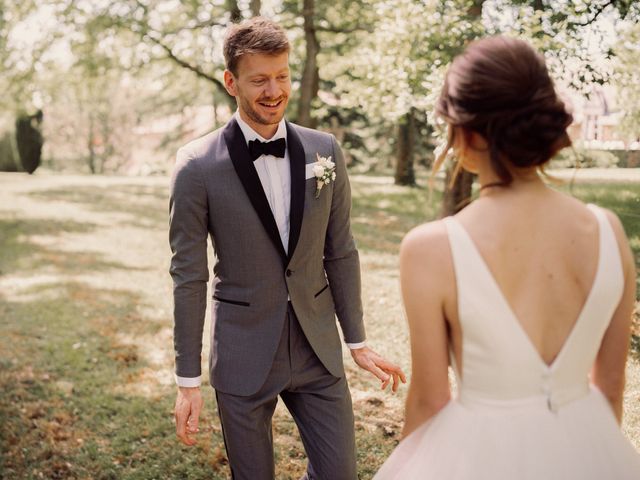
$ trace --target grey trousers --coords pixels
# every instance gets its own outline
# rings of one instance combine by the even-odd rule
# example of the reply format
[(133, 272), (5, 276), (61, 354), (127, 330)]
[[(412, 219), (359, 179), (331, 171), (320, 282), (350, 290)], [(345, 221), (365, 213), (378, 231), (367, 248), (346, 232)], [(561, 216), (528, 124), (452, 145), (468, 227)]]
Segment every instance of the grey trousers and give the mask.
[(297, 425), (308, 458), (307, 477), (311, 480), (357, 480), (354, 422), (350, 392), (345, 378), (336, 378), (329, 373), (314, 353), (299, 325), (293, 310), (289, 307), (280, 342), (272, 367), (265, 383), (257, 393), (246, 397), (232, 395), (216, 391), (217, 405), (233, 480), (271, 480), (275, 478), (275, 470), (273, 452), (272, 419), (279, 395), (282, 399)]

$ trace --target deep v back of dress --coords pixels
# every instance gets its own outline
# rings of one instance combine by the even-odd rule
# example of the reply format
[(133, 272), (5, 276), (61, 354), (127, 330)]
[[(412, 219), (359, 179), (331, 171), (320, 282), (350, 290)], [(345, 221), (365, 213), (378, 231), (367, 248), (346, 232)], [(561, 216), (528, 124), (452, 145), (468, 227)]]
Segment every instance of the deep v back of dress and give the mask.
[(588, 391), (588, 375), (609, 322), (620, 300), (624, 286), (624, 279), (618, 247), (614, 233), (603, 211), (594, 206), (589, 206), (599, 222), (598, 260), (595, 277), (587, 298), (565, 342), (551, 365), (546, 364), (523, 329), (471, 238), (459, 222), (452, 217), (445, 219), (454, 263), (458, 295), (458, 314), (463, 334), (463, 370), (461, 377), (461, 397), (466, 399), (485, 398), (506, 400), (544, 396), (547, 403), (554, 407)]
[(458, 397), (402, 442), (375, 477), (379, 479), (560, 480), (595, 480), (640, 479), (640, 457), (621, 433), (609, 404), (599, 390), (589, 383), (589, 374), (607, 327), (622, 295), (624, 279), (619, 250), (613, 230), (604, 212), (596, 206), (590, 205), (599, 225), (599, 249), (597, 269), (589, 294), (571, 330), (558, 354), (550, 365), (545, 362), (526, 334), (468, 233), (453, 217), (445, 219), (456, 277), (459, 321), (462, 333), (462, 371), (456, 371), (459, 389)]

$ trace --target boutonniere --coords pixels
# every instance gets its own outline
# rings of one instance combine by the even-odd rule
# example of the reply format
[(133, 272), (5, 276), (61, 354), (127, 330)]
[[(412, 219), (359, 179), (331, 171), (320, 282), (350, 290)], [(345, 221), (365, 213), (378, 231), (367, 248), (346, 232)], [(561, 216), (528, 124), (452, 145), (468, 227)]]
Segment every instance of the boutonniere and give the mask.
[(314, 166), (313, 171), (316, 178), (316, 189), (315, 198), (319, 198), (320, 192), (324, 185), (327, 185), (336, 178), (335, 167), (335, 163), (331, 160), (331, 156), (327, 157), (322, 157), (317, 152), (317, 165)]

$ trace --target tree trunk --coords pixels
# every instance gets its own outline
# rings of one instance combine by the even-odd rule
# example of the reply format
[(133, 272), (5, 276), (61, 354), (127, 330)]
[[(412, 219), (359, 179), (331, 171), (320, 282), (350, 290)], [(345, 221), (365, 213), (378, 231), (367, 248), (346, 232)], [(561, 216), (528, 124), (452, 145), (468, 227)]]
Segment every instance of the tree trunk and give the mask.
[(94, 119), (93, 114), (90, 114), (89, 119), (89, 125), (88, 140), (87, 144), (88, 148), (88, 164), (91, 174), (96, 174), (96, 154), (94, 146), (95, 137), (94, 128)]
[(319, 88), (319, 73), (317, 61), (317, 56), (320, 49), (319, 43), (317, 39), (314, 21), (315, 9), (315, 0), (304, 0), (303, 5), (304, 30), (306, 45), (306, 54), (304, 67), (300, 89), (300, 96), (298, 107), (297, 122), (304, 126), (314, 128), (316, 123), (311, 114), (311, 105), (313, 101), (317, 96)]
[(232, 23), (239, 23), (242, 19), (242, 14), (238, 4), (237, 0), (226, 0), (226, 8), (230, 15), (230, 19)]
[(414, 155), (415, 136), (414, 131), (415, 129), (413, 112), (410, 110), (406, 115), (401, 118), (398, 127), (397, 146), (396, 153), (395, 184), (400, 185), (411, 186), (415, 185), (414, 159)]
[(453, 166), (446, 170), (445, 189), (445, 193), (443, 200), (441, 215), (443, 217), (455, 214), (464, 208), (470, 202), (472, 187), (475, 176), (467, 171), (460, 171), (453, 185), (449, 189), (450, 180), (454, 170)]
[(486, 0), (474, 0), (472, 4), (470, 6), (467, 12), (468, 16), (474, 18), (472, 19), (477, 19), (481, 17), (482, 15), (482, 11), (483, 5)]
[(261, 11), (261, 0), (251, 0), (250, 5), (250, 9), (252, 16), (259, 16)]

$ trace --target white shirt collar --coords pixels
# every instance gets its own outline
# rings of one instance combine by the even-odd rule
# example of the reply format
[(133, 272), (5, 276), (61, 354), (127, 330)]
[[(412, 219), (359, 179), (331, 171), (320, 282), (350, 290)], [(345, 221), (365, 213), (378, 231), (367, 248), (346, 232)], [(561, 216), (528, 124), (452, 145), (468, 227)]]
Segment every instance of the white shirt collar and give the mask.
[(287, 139), (287, 135), (286, 126), (284, 118), (279, 122), (277, 131), (272, 138), (266, 139), (253, 130), (251, 126), (242, 119), (238, 111), (236, 111), (234, 115), (237, 122), (242, 132), (246, 142), (248, 143), (249, 141), (258, 139), (262, 142), (266, 142), (275, 140), (281, 138)]

